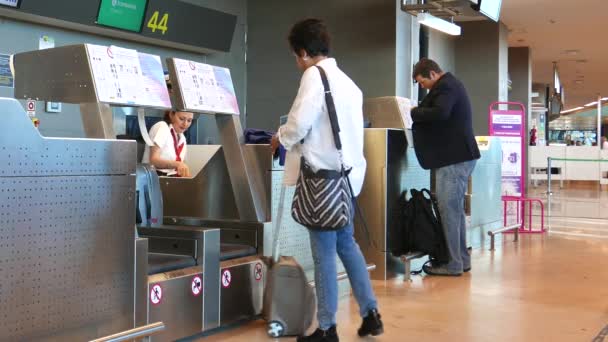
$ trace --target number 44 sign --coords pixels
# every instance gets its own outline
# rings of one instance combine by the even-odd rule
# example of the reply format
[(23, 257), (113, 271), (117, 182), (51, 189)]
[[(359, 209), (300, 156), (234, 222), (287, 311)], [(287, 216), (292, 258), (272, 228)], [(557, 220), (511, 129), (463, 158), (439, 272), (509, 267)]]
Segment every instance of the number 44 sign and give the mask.
[(149, 20), (147, 24), (147, 27), (151, 29), (152, 32), (156, 32), (156, 30), (160, 30), (163, 35), (165, 34), (168, 29), (169, 13), (165, 13), (160, 20), (160, 23), (159, 20), (160, 15), (159, 11), (155, 11)]

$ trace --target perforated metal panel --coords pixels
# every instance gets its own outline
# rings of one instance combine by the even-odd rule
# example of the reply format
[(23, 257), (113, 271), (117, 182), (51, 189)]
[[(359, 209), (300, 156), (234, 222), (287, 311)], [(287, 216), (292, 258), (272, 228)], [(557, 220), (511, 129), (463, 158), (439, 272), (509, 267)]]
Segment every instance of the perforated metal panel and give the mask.
[(14, 100), (0, 99), (0, 111), (5, 131), (0, 138), (0, 341), (85, 341), (132, 328), (134, 321), (133, 293), (134, 271), (135, 177), (136, 151), (134, 142), (102, 141), (79, 139), (44, 139), (34, 129), (23, 110)]
[[(8, 146), (0, 138), (0, 158), (3, 162), (0, 172), (0, 177), (33, 176), (84, 175), (96, 175), (105, 174), (114, 175), (135, 173), (135, 160), (132, 156), (136, 154), (136, 143), (128, 141), (88, 141), (77, 139), (70, 140), (48, 139), (28, 139), (24, 141), (21, 137), (18, 144), (14, 143)], [(107, 163), (110, 159), (113, 163)]]
[(121, 214), (127, 209), (133, 213), (133, 192), (134, 180), (130, 177), (59, 177), (29, 178), (17, 177), (0, 180), (0, 323), (0, 336), (7, 339), (31, 339), (35, 336), (40, 338), (50, 336), (57, 332), (93, 323), (103, 317), (108, 319), (122, 317), (127, 324), (132, 319), (133, 283), (133, 265), (124, 261), (133, 260), (133, 231), (124, 228), (134, 226), (132, 215)]

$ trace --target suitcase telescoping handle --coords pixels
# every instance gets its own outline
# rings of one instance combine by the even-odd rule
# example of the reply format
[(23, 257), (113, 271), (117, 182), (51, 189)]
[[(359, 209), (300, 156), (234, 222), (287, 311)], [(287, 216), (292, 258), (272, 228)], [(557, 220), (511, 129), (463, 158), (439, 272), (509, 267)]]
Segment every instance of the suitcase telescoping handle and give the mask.
[(286, 190), (286, 186), (282, 184), (281, 187), (277, 212), (273, 227), (273, 241), (272, 258), (274, 263), (278, 262), (280, 256), (279, 253), (279, 239), (284, 209), (285, 194)]

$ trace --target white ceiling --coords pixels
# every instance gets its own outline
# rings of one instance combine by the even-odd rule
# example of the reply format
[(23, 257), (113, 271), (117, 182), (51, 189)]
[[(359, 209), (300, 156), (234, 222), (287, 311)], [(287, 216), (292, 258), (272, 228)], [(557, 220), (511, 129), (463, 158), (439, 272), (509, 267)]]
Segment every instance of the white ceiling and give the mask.
[[(509, 46), (531, 46), (533, 62), (533, 82), (552, 84), (553, 61), (557, 61), (566, 101), (565, 109), (576, 107), (596, 100), (598, 93), (608, 97), (608, 42), (606, 36), (608, 29), (608, 0), (503, 0), (501, 19), (509, 28)], [(579, 52), (567, 52), (572, 49)]]

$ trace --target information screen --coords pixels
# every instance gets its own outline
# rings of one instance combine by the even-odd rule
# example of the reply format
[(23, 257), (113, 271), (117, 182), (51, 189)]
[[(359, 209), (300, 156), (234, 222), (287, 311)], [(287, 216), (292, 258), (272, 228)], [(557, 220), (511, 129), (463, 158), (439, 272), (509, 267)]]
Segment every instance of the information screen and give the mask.
[(146, 10), (147, 0), (101, 0), (97, 20), (97, 24), (135, 32), (140, 32)]
[(18, 8), (20, 0), (0, 0), (0, 5), (5, 6), (16, 8)]
[(480, 12), (482, 13), (494, 21), (498, 22), (499, 20), (501, 8), (501, 0), (482, 0), (480, 6)]

